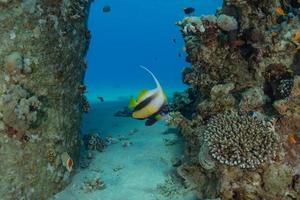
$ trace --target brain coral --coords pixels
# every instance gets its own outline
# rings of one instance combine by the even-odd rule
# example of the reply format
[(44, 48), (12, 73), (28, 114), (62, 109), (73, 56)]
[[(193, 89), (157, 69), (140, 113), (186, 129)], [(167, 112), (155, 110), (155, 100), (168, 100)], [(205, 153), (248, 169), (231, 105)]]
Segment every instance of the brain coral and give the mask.
[(243, 115), (233, 111), (229, 111), (215, 115), (217, 116), (211, 118), (204, 133), (204, 138), (208, 145), (212, 157), (219, 161), (220, 163), (232, 166), (238, 166), (241, 168), (253, 169), (269, 158), (274, 155), (277, 148), (278, 141), (278, 137), (275, 131), (272, 123), (260, 120), (248, 115)]

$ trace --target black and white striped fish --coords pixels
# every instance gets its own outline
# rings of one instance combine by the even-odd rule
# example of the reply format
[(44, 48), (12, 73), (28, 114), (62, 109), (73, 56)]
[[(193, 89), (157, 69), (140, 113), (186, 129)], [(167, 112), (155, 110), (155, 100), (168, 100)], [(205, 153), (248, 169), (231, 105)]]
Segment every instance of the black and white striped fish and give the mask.
[(142, 90), (139, 94), (137, 99), (135, 101), (134, 97), (131, 97), (129, 104), (129, 108), (133, 108), (133, 110), (132, 117), (138, 119), (148, 119), (145, 124), (149, 126), (153, 124), (160, 119), (167, 106), (167, 98), (159, 82), (152, 72), (144, 66), (139, 66), (148, 72), (153, 78), (156, 84), (156, 88), (155, 88), (151, 90)]

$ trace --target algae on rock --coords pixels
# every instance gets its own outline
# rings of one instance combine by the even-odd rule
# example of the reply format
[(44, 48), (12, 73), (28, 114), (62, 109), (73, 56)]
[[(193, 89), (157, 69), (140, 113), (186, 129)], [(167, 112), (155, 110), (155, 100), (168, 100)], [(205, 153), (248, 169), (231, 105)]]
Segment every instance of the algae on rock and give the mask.
[(1, 43), (0, 50), (0, 157), (1, 161), (0, 176), (0, 194), (2, 200), (19, 199), (47, 199), (67, 185), (70, 174), (61, 162), (60, 156), (66, 151), (74, 161), (76, 168), (79, 151), (79, 129), (80, 131), (82, 97), (77, 88), (82, 84), (86, 65), (84, 59), (90, 38), (86, 26), (90, 1), (86, 0), (70, 1), (26, 0), (22, 1), (12, 0), (1, 0), (0, 5), (0, 39)]
[[(223, 5), (214, 16), (188, 17), (177, 23), (180, 27), (184, 38), (187, 55), (187, 61), (191, 62), (193, 68), (186, 68), (183, 73), (183, 81), (190, 86), (189, 90), (193, 91), (194, 95), (188, 96), (185, 102), (194, 102), (188, 106), (189, 115), (183, 105), (179, 110), (172, 110), (170, 122), (178, 126), (186, 141), (185, 163), (180, 169), (179, 175), (198, 186), (197, 191), (200, 199), (211, 198), (219, 198), (223, 200), (236, 199), (300, 199), (300, 195), (298, 190), (300, 159), (299, 155), (300, 121), (300, 98), (299, 94), (300, 56), (299, 50), (300, 38), (295, 37), (300, 26), (300, 2), (289, 0), (285, 1), (275, 0), (252, 1), (248, 0), (224, 0)], [(230, 112), (234, 112), (236, 117), (230, 121), (225, 117)], [(275, 8), (282, 8), (286, 15), (280, 15)], [(249, 168), (245, 165), (237, 163), (250, 162)], [(263, 157), (259, 152), (266, 150)], [(253, 157), (247, 161), (246, 155)]]

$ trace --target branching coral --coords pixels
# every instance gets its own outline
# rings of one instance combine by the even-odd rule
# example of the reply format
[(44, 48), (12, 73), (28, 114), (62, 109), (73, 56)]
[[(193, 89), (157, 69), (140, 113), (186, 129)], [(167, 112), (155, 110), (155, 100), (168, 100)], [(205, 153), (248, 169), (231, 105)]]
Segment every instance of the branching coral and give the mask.
[(256, 168), (263, 162), (267, 160), (270, 156), (274, 155), (278, 142), (278, 137), (275, 131), (272, 123), (261, 121), (251, 116), (239, 114), (236, 112), (232, 111), (230, 112), (225, 112), (217, 115), (210, 120), (204, 133), (205, 142), (207, 142), (212, 156), (221, 163), (232, 166), (238, 166), (241, 168)]

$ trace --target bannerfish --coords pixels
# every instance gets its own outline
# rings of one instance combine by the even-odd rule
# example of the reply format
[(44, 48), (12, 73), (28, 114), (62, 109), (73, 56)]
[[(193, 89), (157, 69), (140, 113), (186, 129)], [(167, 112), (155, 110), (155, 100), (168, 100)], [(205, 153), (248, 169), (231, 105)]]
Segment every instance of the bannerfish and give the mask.
[(194, 12), (195, 12), (195, 8), (189, 7), (187, 7), (183, 9), (184, 13), (186, 14), (190, 14)]
[(149, 90), (142, 90), (139, 94), (137, 99), (135, 101), (134, 97), (131, 97), (128, 107), (132, 109), (133, 109), (132, 116), (133, 118), (138, 119), (142, 119), (140, 120), (147, 119), (147, 120), (144, 125), (148, 126), (152, 125), (157, 121), (161, 119), (167, 107), (167, 98), (159, 82), (152, 72), (144, 66), (139, 66), (148, 72), (152, 77), (154, 80), (156, 84), (156, 88)]

